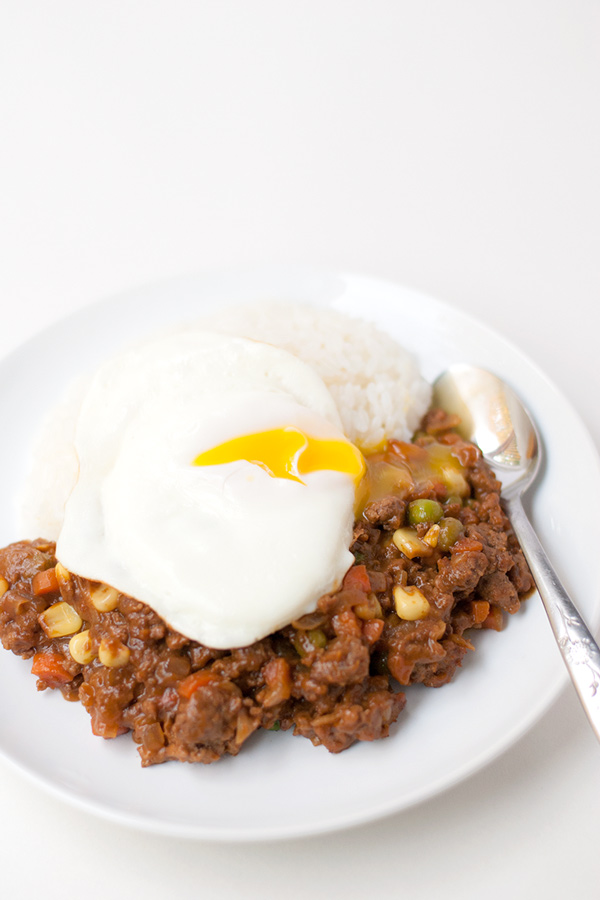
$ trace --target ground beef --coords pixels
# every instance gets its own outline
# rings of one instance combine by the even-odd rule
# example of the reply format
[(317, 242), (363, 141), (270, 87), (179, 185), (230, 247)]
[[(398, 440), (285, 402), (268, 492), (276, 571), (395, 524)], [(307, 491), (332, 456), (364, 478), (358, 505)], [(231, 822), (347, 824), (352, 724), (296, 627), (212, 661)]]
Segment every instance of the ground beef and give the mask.
[(406, 501), (394, 496), (388, 496), (381, 499), (368, 503), (365, 508), (363, 514), (364, 518), (370, 524), (375, 526), (380, 525), (385, 531), (394, 531), (404, 524), (406, 505)]
[[(225, 754), (235, 755), (257, 729), (290, 730), (336, 753), (356, 742), (384, 738), (406, 704), (399, 687), (417, 683), (437, 688), (450, 680), (473, 644), (464, 634), (481, 628), (502, 629), (504, 612), (514, 613), (532, 586), (532, 578), (500, 502), (500, 485), (477, 449), (452, 431), (457, 422), (439, 411), (431, 411), (413, 445), (392, 442), (380, 459), (414, 467), (411, 483), (367, 503), (355, 525), (352, 549), (356, 560), (339, 591), (320, 598), (316, 611), (249, 647), (226, 651), (205, 647), (174, 631), (143, 603), (116, 592), (109, 609), (97, 604), (99, 585), (55, 567), (54, 545), (46, 541), (18, 542), (0, 551), (0, 638), (5, 648), (32, 661), (39, 689), (59, 689), (68, 700), (80, 700), (91, 716), (93, 733), (110, 739), (130, 731), (145, 766), (170, 760), (211, 763)], [(426, 555), (409, 558), (394, 544), (394, 532), (406, 526), (409, 501), (425, 497), (443, 504), (444, 516), (452, 518), (459, 533), (446, 550), (433, 543)], [(71, 635), (52, 637), (45, 624), (44, 611), (64, 601), (80, 615), (89, 658), (74, 659), (69, 646)], [(430, 459), (441, 452), (450, 453), (461, 468), (465, 491), (456, 497), (438, 477)], [(429, 609), (416, 621), (399, 616), (393, 589), (419, 590)], [(419, 523), (413, 531), (421, 540), (428, 537), (430, 525)]]

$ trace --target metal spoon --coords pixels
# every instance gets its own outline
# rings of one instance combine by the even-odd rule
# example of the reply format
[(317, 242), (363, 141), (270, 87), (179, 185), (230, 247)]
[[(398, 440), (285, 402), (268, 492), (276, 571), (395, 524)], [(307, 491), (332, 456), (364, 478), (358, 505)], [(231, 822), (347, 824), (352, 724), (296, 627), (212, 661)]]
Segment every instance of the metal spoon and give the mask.
[(537, 430), (529, 414), (514, 393), (500, 378), (485, 370), (467, 365), (453, 365), (434, 383), (434, 403), (449, 413), (457, 413), (461, 419), (461, 435), (479, 445), (486, 460), (497, 473), (502, 483), (504, 505), (529, 566), (569, 673), (596, 736), (600, 739), (600, 650), (579, 613), (556, 574), (524, 510), (521, 498), (538, 474), (542, 457), (542, 448)]

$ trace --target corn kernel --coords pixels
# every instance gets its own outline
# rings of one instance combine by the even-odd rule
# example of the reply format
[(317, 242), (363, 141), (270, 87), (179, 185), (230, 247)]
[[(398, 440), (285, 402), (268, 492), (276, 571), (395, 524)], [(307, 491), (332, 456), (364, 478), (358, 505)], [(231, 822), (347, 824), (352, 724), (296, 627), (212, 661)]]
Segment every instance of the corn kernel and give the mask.
[(433, 524), (429, 529), (423, 538), (423, 542), (432, 548), (434, 548), (437, 546), (440, 532), (440, 526), (437, 524)]
[(427, 615), (430, 609), (430, 605), (427, 599), (417, 588), (412, 586), (402, 587), (398, 585), (393, 590), (394, 602), (397, 614), (402, 619), (409, 621), (420, 619)]
[(51, 606), (38, 616), (38, 620), (46, 635), (51, 639), (68, 635), (79, 631), (82, 625), (82, 619), (73, 607), (68, 603), (61, 601)]
[(92, 647), (92, 643), (89, 630), (84, 630), (74, 635), (69, 642), (69, 651), (74, 661), (82, 665), (90, 664), (95, 657)]
[(121, 667), (128, 663), (130, 655), (130, 649), (120, 642), (116, 644), (101, 640), (98, 651), (98, 658), (102, 664), (108, 667)]
[(455, 495), (463, 498), (468, 496), (470, 492), (469, 484), (464, 476), (458, 468), (454, 466), (443, 466), (441, 469), (441, 478), (447, 489), (449, 495)]
[(9, 584), (5, 578), (1, 577), (0, 578), (0, 597), (4, 596), (4, 594), (8, 591), (9, 587)]
[(115, 589), (107, 585), (102, 585), (91, 591), (91, 601), (96, 610), (100, 612), (108, 612), (113, 610), (118, 606), (120, 593)]
[(392, 537), (393, 542), (402, 553), (410, 559), (420, 556), (428, 556), (432, 553), (432, 548), (422, 540), (421, 540), (413, 529), (409, 527), (403, 527), (395, 531)]
[(55, 566), (55, 573), (59, 584), (63, 584), (67, 583), (70, 579), (70, 573), (62, 564), (58, 563)]
[(374, 618), (381, 618), (382, 614), (381, 606), (377, 598), (373, 593), (367, 596), (367, 602), (354, 607), (354, 612), (357, 617), (364, 621), (370, 620)]

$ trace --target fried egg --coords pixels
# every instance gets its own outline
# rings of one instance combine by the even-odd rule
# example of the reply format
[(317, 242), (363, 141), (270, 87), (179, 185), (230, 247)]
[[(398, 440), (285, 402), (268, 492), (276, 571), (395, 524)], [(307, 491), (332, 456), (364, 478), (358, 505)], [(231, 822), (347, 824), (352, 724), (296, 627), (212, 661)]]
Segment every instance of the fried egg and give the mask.
[(344, 436), (337, 408), (325, 384), (312, 368), (287, 352), (265, 343), (196, 330), (175, 333), (139, 344), (108, 361), (97, 371), (84, 397), (76, 424), (75, 446), (79, 467), (76, 482), (68, 499), (57, 544), (57, 559), (71, 571), (90, 579), (105, 582), (149, 605), (175, 630), (212, 648), (233, 648), (253, 643), (315, 608), (318, 597), (337, 588), (353, 560), (350, 551), (356, 487), (365, 471), (361, 453)]

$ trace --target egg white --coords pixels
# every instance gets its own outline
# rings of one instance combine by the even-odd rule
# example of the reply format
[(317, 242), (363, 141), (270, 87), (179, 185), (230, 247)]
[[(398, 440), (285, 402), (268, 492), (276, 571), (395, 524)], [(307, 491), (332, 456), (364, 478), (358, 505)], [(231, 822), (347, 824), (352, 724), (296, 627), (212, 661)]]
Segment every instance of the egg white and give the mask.
[(273, 477), (260, 467), (246, 461), (203, 467), (191, 465), (198, 454), (238, 436), (292, 425), (317, 438), (343, 438), (339, 416), (330, 393), (311, 367), (284, 351), (270, 345), (209, 332), (176, 333), (140, 344), (107, 362), (97, 372), (83, 400), (76, 427), (75, 447), (79, 462), (78, 478), (67, 502), (57, 545), (57, 557), (68, 569), (93, 580), (105, 582), (151, 606), (168, 624), (188, 637), (217, 649), (248, 645), (314, 608), (318, 597), (337, 587), (353, 560), (349, 550), (353, 522), (354, 484), (349, 474), (322, 470), (305, 476), (305, 484)]

